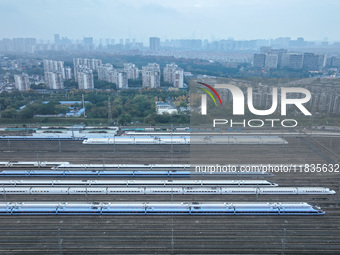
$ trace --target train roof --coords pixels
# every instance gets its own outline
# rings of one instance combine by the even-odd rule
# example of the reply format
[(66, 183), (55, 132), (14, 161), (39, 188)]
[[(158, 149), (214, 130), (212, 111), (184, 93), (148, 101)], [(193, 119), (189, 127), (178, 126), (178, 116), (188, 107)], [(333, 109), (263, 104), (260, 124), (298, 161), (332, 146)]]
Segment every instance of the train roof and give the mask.
[(27, 183), (28, 184), (32, 183), (51, 184), (55, 183), (58, 184), (94, 184), (98, 183), (109, 184), (120, 184), (124, 185), (129, 184), (138, 184), (142, 185), (149, 184), (170, 184), (168, 185), (175, 184), (215, 184), (219, 185), (228, 184), (236, 184), (240, 183), (249, 184), (271, 184), (272, 182), (265, 180), (60, 180), (38, 179), (34, 179), (16, 180), (10, 179), (12, 180), (0, 180), (0, 185), (5, 184), (14, 184), (18, 183), (23, 184)]
[[(289, 187), (281, 188), (272, 188), (264, 187), (260, 188), (252, 187), (254, 188), (232, 187), (207, 187), (195, 186), (183, 187), (177, 186), (173, 187), (169, 186), (151, 187), (138, 187), (132, 186), (126, 187), (86, 186), (79, 187), (79, 186), (58, 187), (50, 186), (49, 187), (43, 186), (31, 186), (21, 187), (12, 186), (8, 187), (2, 186), (0, 189), (0, 193), (9, 193), (18, 191), (30, 191), (34, 193), (49, 191), (55, 194), (61, 194), (65, 192), (72, 192), (76, 190), (84, 192), (92, 192), (101, 191), (101, 194), (108, 192), (118, 193), (121, 192), (127, 192), (134, 193), (132, 192), (143, 193), (163, 193), (184, 192), (184, 194), (196, 193), (198, 192), (204, 194), (214, 193), (225, 194), (233, 194), (245, 193), (249, 194), (253, 194), (259, 191), (262, 192), (272, 192), (272, 194), (305, 194), (304, 192), (312, 191), (315, 194), (334, 194), (335, 191), (322, 187), (308, 188), (310, 187), (304, 188)], [(299, 189), (300, 193), (296, 193)], [(219, 193), (221, 192), (228, 192), (226, 193)]]
[(191, 164), (103, 164), (73, 164), (67, 163), (65, 164), (61, 164), (56, 167), (57, 168), (96, 168), (100, 167), (101, 168), (105, 166), (107, 168), (146, 168), (144, 167), (153, 168), (176, 168), (189, 168)]
[(313, 205), (305, 202), (97, 202), (99, 203), (93, 202), (86, 203), (82, 202), (70, 202), (66, 201), (64, 202), (0, 202), (0, 207), (5, 206), (40, 206), (38, 205), (45, 206), (49, 205), (52, 206), (78, 205), (97, 206), (109, 206), (107, 205), (116, 206), (125, 206), (129, 205), (133, 206), (137, 205), (142, 206), (150, 206), (155, 205), (157, 206), (166, 205), (189, 206), (204, 206), (202, 205), (211, 206), (252, 206), (256, 207), (269, 206), (297, 207), (301, 206), (304, 207)]

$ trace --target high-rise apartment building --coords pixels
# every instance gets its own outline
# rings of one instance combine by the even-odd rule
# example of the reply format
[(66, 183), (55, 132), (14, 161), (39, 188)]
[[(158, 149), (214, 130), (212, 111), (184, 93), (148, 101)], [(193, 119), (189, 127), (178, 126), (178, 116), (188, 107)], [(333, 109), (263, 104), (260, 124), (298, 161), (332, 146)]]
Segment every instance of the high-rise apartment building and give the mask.
[(116, 83), (117, 89), (128, 89), (128, 74), (125, 70), (121, 69), (116, 69), (110, 64), (105, 64), (98, 67), (98, 79), (100, 80), (107, 81), (112, 83)]
[(155, 63), (151, 63), (146, 66), (143, 66), (142, 69), (142, 83), (144, 88), (159, 88), (160, 86), (160, 67), (159, 65)]
[(277, 68), (278, 64), (278, 54), (266, 54), (265, 59), (265, 68), (269, 69), (276, 68)]
[(120, 69), (113, 69), (113, 70), (109, 72), (109, 77), (108, 81), (112, 83), (115, 83), (117, 87), (117, 89), (128, 89), (128, 81), (127, 74), (124, 70)]
[(253, 65), (256, 68), (264, 68), (265, 66), (265, 64), (266, 54), (254, 54)]
[(150, 50), (153, 51), (159, 51), (160, 49), (160, 38), (156, 37), (151, 37), (149, 38)]
[(127, 78), (130, 79), (138, 79), (139, 77), (139, 71), (138, 67), (135, 66), (135, 64), (129, 63), (125, 63), (124, 66), (124, 70), (127, 74)]
[(289, 57), (289, 63), (288, 67), (294, 69), (301, 69), (303, 65), (303, 55), (301, 54), (290, 54)]
[(14, 75), (15, 84), (15, 88), (19, 90), (20, 91), (25, 91), (30, 89), (30, 85), (28, 75), (29, 74), (23, 73), (20, 75)]
[(74, 75), (76, 82), (78, 78), (77, 72), (80, 67), (82, 68), (85, 67), (94, 70), (98, 70), (98, 67), (102, 65), (102, 61), (101, 59), (97, 59), (79, 58), (75, 58), (73, 59), (74, 69)]
[(64, 87), (63, 83), (66, 77), (65, 73), (64, 62), (64, 61), (47, 60), (45, 59), (43, 60), (44, 70), (44, 78), (48, 88), (51, 89), (63, 89)]
[(302, 67), (307, 70), (312, 71), (317, 71), (319, 68), (318, 64), (319, 60), (319, 56), (313, 53), (304, 53), (303, 58), (303, 63)]
[(49, 71), (45, 72), (45, 80), (46, 84), (49, 89), (54, 89), (59, 90), (57, 89), (62, 89), (64, 88), (63, 79), (64, 81), (63, 76), (61, 72), (53, 71)]
[(65, 70), (65, 79), (72, 79), (72, 69), (70, 67), (66, 67)]
[(64, 61), (46, 60), (45, 58), (43, 61), (44, 68), (44, 72), (58, 72), (62, 73), (63, 79), (65, 79), (65, 72), (64, 65)]
[(178, 67), (176, 64), (172, 63), (173, 64), (167, 64), (165, 68), (164, 66), (163, 73), (163, 75), (164, 81), (173, 84), (173, 86), (179, 88), (183, 88), (184, 82), (184, 70)]
[(94, 89), (94, 82), (93, 73), (92, 69), (86, 68), (87, 67), (82, 67), (77, 69), (77, 74), (78, 88), (80, 89), (87, 90)]
[(98, 78), (99, 80), (108, 81), (109, 79), (109, 72), (113, 70), (114, 69), (112, 65), (110, 64), (104, 64), (98, 67)]
[(60, 38), (60, 34), (54, 34), (54, 42), (55, 44), (59, 44), (61, 42)]

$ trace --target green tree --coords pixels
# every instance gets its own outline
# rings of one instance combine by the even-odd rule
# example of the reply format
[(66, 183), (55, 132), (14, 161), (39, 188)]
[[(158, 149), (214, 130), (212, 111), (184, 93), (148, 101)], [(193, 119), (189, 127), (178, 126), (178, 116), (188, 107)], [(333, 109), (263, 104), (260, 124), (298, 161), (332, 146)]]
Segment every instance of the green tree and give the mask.
[(123, 126), (131, 122), (131, 115), (129, 114), (123, 114), (119, 116), (118, 119), (118, 123)]
[(16, 110), (12, 108), (9, 108), (1, 112), (2, 117), (5, 118), (15, 118), (17, 116), (17, 112)]
[(26, 107), (18, 112), (18, 116), (21, 118), (27, 119), (28, 118), (33, 118), (34, 116), (34, 109), (32, 107), (28, 106), (26, 106)]

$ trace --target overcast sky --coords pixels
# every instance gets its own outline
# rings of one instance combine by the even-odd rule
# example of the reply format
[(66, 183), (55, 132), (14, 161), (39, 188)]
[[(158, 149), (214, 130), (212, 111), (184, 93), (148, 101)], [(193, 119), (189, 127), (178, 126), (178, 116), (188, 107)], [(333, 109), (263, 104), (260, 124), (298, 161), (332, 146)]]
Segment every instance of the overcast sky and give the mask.
[(294, 39), (301, 36), (308, 40), (322, 40), (327, 37), (331, 41), (340, 41), (340, 32), (339, 28), (340, 20), (340, 0), (335, 0), (0, 0), (0, 38), (31, 37), (53, 40), (53, 34), (58, 33), (71, 39), (79, 39), (85, 36), (92, 36), (96, 38), (113, 38), (117, 40), (121, 38), (134, 38), (138, 41), (146, 41), (149, 36), (160, 36), (162, 40), (176, 38), (225, 39), (232, 37), (237, 40), (263, 38), (267, 39), (288, 36)]

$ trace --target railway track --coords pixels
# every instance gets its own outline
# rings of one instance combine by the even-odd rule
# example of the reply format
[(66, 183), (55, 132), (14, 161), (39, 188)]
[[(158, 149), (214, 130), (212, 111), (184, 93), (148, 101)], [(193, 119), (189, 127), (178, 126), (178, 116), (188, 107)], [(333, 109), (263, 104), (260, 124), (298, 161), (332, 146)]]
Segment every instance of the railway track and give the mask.
[[(326, 254), (338, 254), (340, 250), (340, 206), (337, 206), (339, 194), (326, 196), (320, 195), (279, 196), (263, 195), (235, 195), (231, 196), (219, 195), (127, 195), (121, 196), (83, 195), (51, 195), (5, 195), (0, 195), (0, 200), (15, 201), (140, 201), (257, 201), (301, 201), (315, 203), (326, 211), (326, 215), (306, 217), (296, 216), (151, 216), (13, 216), (0, 216), (0, 254), (169, 254), (282, 254)], [(21, 161), (36, 161), (37, 155), (41, 161), (68, 161), (72, 163), (102, 163), (104, 158), (105, 163), (160, 163), (164, 164), (168, 163), (187, 164), (190, 158), (190, 146), (173, 146), (173, 153), (170, 146), (122, 146), (114, 151), (112, 146), (100, 146), (82, 147), (80, 142), (62, 142), (62, 149), (59, 153), (58, 142), (45, 143), (41, 142), (11, 141), (11, 152), (6, 152), (8, 143), (0, 140), (0, 161), (16, 160)], [(266, 146), (260, 150), (255, 146), (249, 146), (246, 150), (249, 156), (241, 158), (245, 151), (244, 146), (234, 146), (228, 149), (228, 155), (220, 153), (220, 157), (232, 164), (247, 163), (309, 163), (313, 162), (322, 163), (327, 161), (298, 139), (287, 137), (288, 146)], [(247, 177), (247, 179), (265, 179), (277, 183), (281, 186), (320, 186), (339, 191), (339, 175), (334, 173), (297, 173), (287, 174), (276, 173), (271, 177)], [(332, 147), (334, 153), (340, 154), (340, 138), (333, 138)], [(314, 138), (328, 147), (329, 140), (322, 138)], [(209, 176), (210, 179), (217, 179), (222, 177)], [(228, 179), (241, 179), (237, 176)]]
[[(240, 253), (272, 253), (276, 254), (282, 251), (282, 240), (285, 230), (285, 254), (319, 254), (321, 249), (324, 254), (335, 254), (339, 248), (340, 242), (339, 238), (340, 230), (333, 227), (339, 223), (339, 217), (324, 216), (321, 223), (317, 217), (312, 217), (305, 221), (299, 217), (292, 216), (284, 218), (253, 216), (227, 217), (199, 217), (138, 216), (121, 216), (117, 217), (107, 216), (100, 217), (84, 216), (76, 218), (64, 216), (52, 217), (36, 217), (18, 216), (11, 218), (7, 218), (8, 222), (2, 225), (3, 234), (0, 238), (1, 250), (5, 255), (9, 248), (16, 247), (10, 251), (22, 252), (33, 251), (42, 254), (58, 254), (60, 248), (58, 234), (62, 240), (61, 248), (64, 254), (82, 254), (87, 253), (100, 254), (125, 253), (132, 253), (139, 254), (143, 251), (149, 254), (153, 252), (158, 253), (180, 253), (195, 254), (218, 253), (224, 254), (233, 252)], [(37, 225), (36, 230), (27, 230), (33, 225)], [(95, 222), (91, 224), (82, 224), (86, 222)]]
[[(190, 153), (190, 149), (195, 149), (195, 146), (181, 145), (121, 145), (115, 147), (111, 145), (97, 145), (88, 146), (82, 145), (80, 141), (63, 141), (60, 148), (57, 141), (12, 141), (9, 148), (6, 141), (0, 141), (0, 161), (6, 161), (22, 159), (33, 161), (68, 161), (72, 163), (104, 163), (116, 163), (127, 164), (132, 162), (144, 164), (160, 163), (170, 163), (174, 162), (181, 163), (188, 163), (190, 156), (195, 160), (200, 160), (201, 154)], [(241, 162), (244, 164), (248, 163), (253, 164), (258, 162), (262, 163), (263, 155), (266, 155), (266, 163), (270, 163), (274, 164), (281, 163), (297, 163), (316, 162), (320, 163), (326, 161), (323, 157), (317, 154), (297, 138), (287, 138), (289, 145), (270, 145), (260, 147), (256, 145), (252, 145), (246, 146), (247, 157), (242, 157), (245, 152), (245, 147), (241, 145), (225, 146), (216, 146), (208, 145), (198, 147), (203, 149), (203, 153), (211, 152), (215, 156), (210, 160), (220, 159), (231, 164), (237, 164)], [(340, 138), (333, 138), (333, 144), (339, 144)], [(334, 153), (340, 154), (340, 149), (335, 147)], [(327, 151), (323, 152), (327, 155)]]

